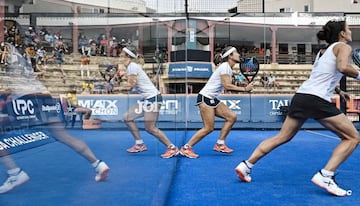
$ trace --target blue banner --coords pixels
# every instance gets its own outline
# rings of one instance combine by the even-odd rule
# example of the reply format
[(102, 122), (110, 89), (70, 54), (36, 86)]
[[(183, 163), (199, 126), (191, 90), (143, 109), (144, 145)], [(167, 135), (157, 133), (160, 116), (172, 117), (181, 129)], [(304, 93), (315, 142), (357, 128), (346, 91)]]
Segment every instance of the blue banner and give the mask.
[(205, 63), (190, 62), (186, 63), (169, 63), (168, 74), (169, 78), (208, 78), (211, 76), (212, 72), (212, 64), (210, 63)]
[[(235, 113), (237, 114), (238, 121), (249, 122), (281, 122), (283, 119), (283, 115), (280, 110), (280, 106), (286, 106), (290, 105), (291, 96), (279, 96), (275, 95), (271, 96), (241, 94), (243, 95), (221, 95), (219, 98), (223, 103)], [(132, 94), (134, 95), (102, 95), (96, 96), (92, 95), (88, 96), (78, 96), (78, 101), (79, 105), (92, 109), (93, 113), (92, 114), (91, 119), (98, 119), (110, 121), (118, 121), (123, 119), (123, 114), (139, 100), (142, 99), (140, 95)], [(186, 122), (202, 122), (198, 107), (196, 105), (197, 95), (172, 95), (168, 94), (163, 96), (163, 101), (159, 113), (159, 121)], [(145, 109), (141, 107), (137, 110)]]
[(3, 135), (1, 136), (0, 141), (0, 154), (5, 155), (21, 151), (35, 147), (37, 147), (45, 144), (50, 143), (55, 141), (51, 136), (47, 130), (39, 129), (20, 129), (18, 130), (14, 130), (7, 132)]

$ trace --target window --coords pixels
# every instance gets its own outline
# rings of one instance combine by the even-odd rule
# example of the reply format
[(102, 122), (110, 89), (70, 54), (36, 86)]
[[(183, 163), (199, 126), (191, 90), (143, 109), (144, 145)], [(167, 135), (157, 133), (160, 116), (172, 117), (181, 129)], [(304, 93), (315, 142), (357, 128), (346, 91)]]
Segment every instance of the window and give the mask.
[(19, 14), (20, 12), (21, 7), (19, 6), (14, 6), (14, 14)]
[(310, 6), (308, 5), (304, 5), (304, 12), (310, 12)]

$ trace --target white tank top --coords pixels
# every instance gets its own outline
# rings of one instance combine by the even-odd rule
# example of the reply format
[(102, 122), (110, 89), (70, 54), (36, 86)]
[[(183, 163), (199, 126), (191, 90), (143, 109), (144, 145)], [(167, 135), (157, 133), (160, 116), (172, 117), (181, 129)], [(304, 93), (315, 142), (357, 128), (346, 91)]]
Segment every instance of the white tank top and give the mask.
[(200, 94), (204, 96), (212, 99), (212, 98), (216, 97), (222, 92), (224, 88), (221, 81), (221, 75), (229, 75), (230, 77), (231, 78), (233, 74), (232, 70), (228, 62), (224, 62), (219, 66), (211, 76), (210, 78), (204, 87), (199, 93)]
[(343, 75), (339, 70), (336, 63), (336, 57), (333, 51), (334, 46), (341, 42), (337, 42), (330, 45), (326, 50), (320, 57), (320, 51), (317, 55), (309, 79), (304, 82), (297, 91), (297, 93), (310, 94), (317, 96), (331, 102), (331, 98), (333, 97), (334, 90), (336, 86), (342, 77)]
[(141, 96), (145, 99), (147, 99), (155, 96), (159, 94), (160, 94), (159, 90), (156, 88), (147, 75), (139, 65), (133, 62), (131, 62), (128, 66), (126, 71), (127, 75), (136, 75), (137, 77), (135, 88), (134, 88), (137, 93), (141, 94)]

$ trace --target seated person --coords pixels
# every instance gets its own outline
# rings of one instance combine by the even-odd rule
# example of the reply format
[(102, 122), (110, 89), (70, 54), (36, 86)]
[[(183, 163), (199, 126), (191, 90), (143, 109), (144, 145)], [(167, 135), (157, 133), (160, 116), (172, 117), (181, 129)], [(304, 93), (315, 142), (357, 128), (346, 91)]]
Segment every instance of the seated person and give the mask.
[(271, 73), (270, 76), (268, 78), (268, 83), (269, 87), (275, 87), (279, 88), (280, 87), (280, 83), (276, 81), (275, 75), (274, 77)]
[(261, 76), (261, 77), (260, 81), (263, 87), (265, 87), (269, 86), (269, 79), (266, 74), (267, 73), (263, 73)]
[(1, 64), (3, 64), (7, 65), (7, 57), (9, 53), (9, 47), (4, 44), (6, 43), (2, 42), (1, 41), (0, 48), (0, 52)]
[(88, 108), (78, 105), (78, 100), (76, 95), (76, 91), (75, 89), (73, 90), (67, 94), (67, 98), (68, 106), (74, 109), (72, 110), (78, 114), (82, 114), (83, 115), (83, 119), (86, 120), (90, 119), (91, 113), (92, 115), (92, 110)]
[(113, 93), (114, 83), (115, 79), (114, 81), (114, 77), (113, 79), (110, 74), (105, 74), (104, 81), (105, 79), (104, 89), (105, 87), (105, 91), (108, 95), (109, 94)]
[(86, 80), (82, 82), (82, 91), (86, 91), (90, 94), (93, 93), (94, 87), (94, 81), (92, 80)]
[(248, 84), (245, 82), (245, 76), (240, 73), (238, 74), (237, 74), (233, 77), (235, 78), (234, 80), (234, 84), (237, 86), (243, 86)]

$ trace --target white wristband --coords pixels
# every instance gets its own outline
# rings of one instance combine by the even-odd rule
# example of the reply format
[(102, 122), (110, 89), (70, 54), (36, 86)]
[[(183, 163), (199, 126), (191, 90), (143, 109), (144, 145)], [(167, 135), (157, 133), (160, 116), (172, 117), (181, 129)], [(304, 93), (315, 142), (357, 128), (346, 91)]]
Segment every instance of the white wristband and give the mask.
[(356, 80), (360, 81), (360, 73), (359, 71), (357, 78), (356, 76)]

